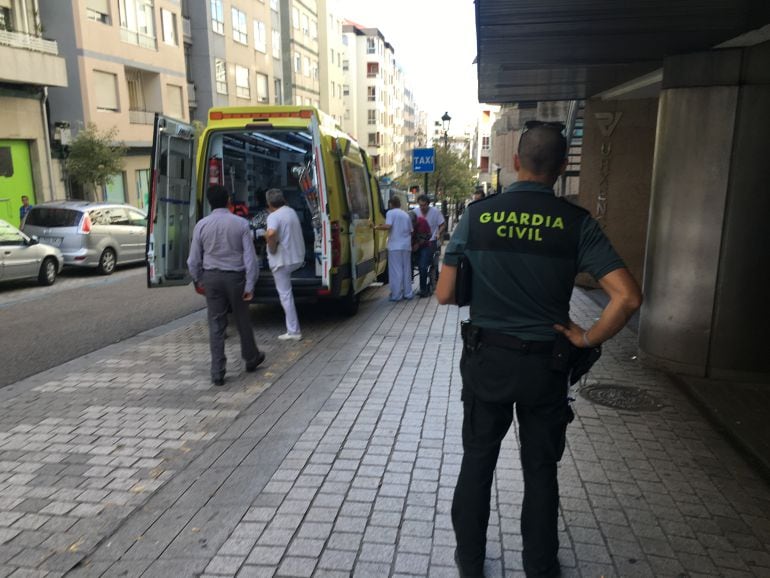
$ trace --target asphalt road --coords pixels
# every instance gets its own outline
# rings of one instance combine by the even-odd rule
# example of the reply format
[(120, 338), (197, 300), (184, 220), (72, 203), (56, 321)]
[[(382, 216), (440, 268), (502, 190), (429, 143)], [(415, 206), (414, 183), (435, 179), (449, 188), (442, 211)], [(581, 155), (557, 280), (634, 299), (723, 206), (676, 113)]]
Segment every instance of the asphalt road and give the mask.
[(205, 307), (204, 299), (193, 291), (192, 285), (149, 290), (146, 286), (145, 266), (117, 269), (113, 275), (106, 277), (87, 271), (66, 269), (52, 287), (40, 287), (33, 281), (0, 284), (0, 388), (85, 354), (177, 319)]

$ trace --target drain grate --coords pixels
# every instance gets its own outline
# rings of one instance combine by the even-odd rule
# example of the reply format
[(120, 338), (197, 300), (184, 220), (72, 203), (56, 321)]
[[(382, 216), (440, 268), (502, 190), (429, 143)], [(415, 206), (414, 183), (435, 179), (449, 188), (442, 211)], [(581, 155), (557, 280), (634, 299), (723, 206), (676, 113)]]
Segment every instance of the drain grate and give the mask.
[(591, 402), (604, 406), (622, 410), (635, 411), (656, 411), (662, 408), (663, 404), (654, 397), (640, 388), (629, 386), (623, 386), (615, 384), (598, 384), (584, 387), (580, 389), (580, 395)]

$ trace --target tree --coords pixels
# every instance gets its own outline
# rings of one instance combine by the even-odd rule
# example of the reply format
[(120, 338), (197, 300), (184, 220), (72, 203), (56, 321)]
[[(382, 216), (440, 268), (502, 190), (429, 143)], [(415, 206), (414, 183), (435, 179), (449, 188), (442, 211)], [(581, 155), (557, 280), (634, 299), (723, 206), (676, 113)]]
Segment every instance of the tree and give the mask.
[[(428, 182), (428, 193), (434, 194), (437, 200), (456, 202), (471, 196), (477, 178), (472, 168), (472, 162), (468, 155), (458, 153), (454, 150), (441, 147), (434, 147), (435, 152), (434, 173), (429, 173)], [(413, 185), (418, 185), (423, 189), (424, 174), (414, 173), (410, 170), (395, 180), (400, 188), (407, 189)]]
[(121, 172), (126, 148), (122, 142), (116, 142), (118, 130), (116, 126), (101, 132), (95, 124), (89, 122), (71, 142), (65, 164), (68, 176), (82, 187), (87, 197), (98, 200), (97, 190), (107, 184), (113, 176)]

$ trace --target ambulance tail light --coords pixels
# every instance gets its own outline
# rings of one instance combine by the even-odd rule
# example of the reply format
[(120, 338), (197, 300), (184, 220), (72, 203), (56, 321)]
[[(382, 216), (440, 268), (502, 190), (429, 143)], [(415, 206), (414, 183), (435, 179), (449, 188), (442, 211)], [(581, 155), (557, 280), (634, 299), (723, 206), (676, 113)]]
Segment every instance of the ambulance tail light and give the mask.
[(332, 267), (338, 267), (341, 261), (341, 242), (340, 225), (338, 221), (333, 221), (330, 223), (331, 233), (331, 262)]
[(91, 229), (92, 225), (90, 217), (87, 212), (81, 221), (79, 233), (82, 234), (90, 234)]

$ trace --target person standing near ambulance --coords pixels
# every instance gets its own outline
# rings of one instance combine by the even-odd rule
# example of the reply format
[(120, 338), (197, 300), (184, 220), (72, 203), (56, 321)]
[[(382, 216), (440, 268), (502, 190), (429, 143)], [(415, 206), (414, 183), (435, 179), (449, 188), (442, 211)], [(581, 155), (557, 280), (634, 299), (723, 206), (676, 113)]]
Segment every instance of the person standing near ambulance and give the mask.
[[(522, 559), (525, 576), (554, 578), (560, 575), (558, 528), (559, 494), (557, 468), (565, 447), (566, 428), (573, 415), (567, 399), (568, 384), (579, 367), (578, 359), (619, 332), (643, 301), (638, 285), (590, 212), (555, 196), (553, 186), (566, 167), (567, 146), (562, 124), (530, 121), (521, 137), (514, 164), (519, 180), (503, 192), (469, 204), (448, 245), (436, 292), (439, 304), (455, 303), (458, 266), (469, 262), (471, 278), (470, 321), (462, 323), (463, 348), (461, 361), (463, 417), (462, 436), (464, 453), (452, 504), (452, 518), (457, 544), (455, 559), (462, 577), (483, 576), (491, 485), (501, 444), (516, 414), (524, 489), (521, 513)], [(589, 272), (610, 298), (599, 319), (585, 330), (570, 320), (570, 300), (577, 272)]]
[(241, 352), (247, 372), (253, 372), (265, 360), (265, 354), (257, 348), (249, 315), (249, 307), (258, 275), (259, 267), (250, 229), (247, 221), (231, 213), (229, 209), (231, 205), (230, 194), (224, 186), (214, 185), (207, 190), (207, 197), (212, 213), (199, 221), (195, 226), (187, 264), (197, 291), (206, 297), (211, 357), (211, 382), (217, 386), (223, 386), (226, 368), (225, 343), (225, 332), (228, 321), (228, 310), (232, 310), (235, 322), (240, 336)]
[(268, 259), (281, 304), (285, 314), (286, 333), (279, 335), (278, 339), (284, 341), (298, 341), (302, 339), (300, 326), (294, 300), (291, 282), (291, 273), (302, 267), (305, 260), (305, 244), (300, 222), (296, 212), (291, 207), (287, 206), (283, 192), (279, 189), (274, 188), (266, 191), (266, 199), (268, 206), (267, 229), (265, 235), (268, 251)]

